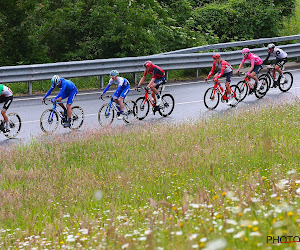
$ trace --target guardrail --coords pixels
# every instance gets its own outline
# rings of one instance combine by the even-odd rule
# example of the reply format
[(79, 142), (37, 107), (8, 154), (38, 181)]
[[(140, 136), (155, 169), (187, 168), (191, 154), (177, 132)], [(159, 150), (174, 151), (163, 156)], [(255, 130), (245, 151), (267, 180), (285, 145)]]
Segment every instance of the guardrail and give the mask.
[[(261, 39), (246, 41), (221, 44), (209, 45), (159, 54), (150, 56), (120, 58), (102, 59), (79, 61), (29, 65), (0, 67), (0, 83), (24, 82), (28, 82), (28, 92), (32, 95), (32, 82), (35, 81), (51, 79), (54, 73), (66, 78), (93, 76), (100, 76), (100, 87), (103, 87), (103, 76), (108, 74), (113, 69), (117, 69), (121, 73), (133, 73), (135, 83), (136, 81), (136, 73), (144, 71), (143, 64), (145, 61), (150, 60), (162, 67), (165, 71), (180, 69), (196, 69), (200, 68), (211, 67), (212, 63), (212, 55), (216, 52), (200, 53), (193, 53), (208, 50), (219, 50), (232, 47), (243, 47), (251, 45), (261, 45), (273, 42), (296, 40), (299, 43), (279, 46), (288, 53), (289, 58), (300, 57), (300, 35), (293, 36)], [(240, 63), (242, 58), (240, 50), (225, 52), (219, 52), (223, 59), (227, 60), (232, 65), (236, 65)], [(250, 50), (260, 56), (267, 56), (267, 52), (266, 48), (257, 48)]]

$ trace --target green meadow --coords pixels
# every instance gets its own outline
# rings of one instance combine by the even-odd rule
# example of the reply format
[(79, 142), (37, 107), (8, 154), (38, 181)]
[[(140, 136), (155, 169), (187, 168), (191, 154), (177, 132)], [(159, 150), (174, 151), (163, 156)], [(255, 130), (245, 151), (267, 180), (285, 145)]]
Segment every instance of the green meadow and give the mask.
[[(299, 132), (300, 116), (300, 99), (295, 99), (291, 102), (272, 102), (258, 106), (248, 106), (236, 110), (232, 109), (221, 114), (201, 117), (197, 120), (177, 123), (143, 123), (143, 126), (138, 125), (101, 128), (92, 131), (77, 131), (65, 136), (42, 136), (28, 145), (13, 146), (9, 148), (1, 148), (0, 156), (2, 160), (0, 171), (0, 249), (7, 249), (157, 249), (277, 249), (296, 248), (300, 243), (287, 243), (275, 244), (266, 237), (299, 236), (300, 228), (300, 167), (300, 136)], [(282, 242), (288, 241), (283, 237)]]

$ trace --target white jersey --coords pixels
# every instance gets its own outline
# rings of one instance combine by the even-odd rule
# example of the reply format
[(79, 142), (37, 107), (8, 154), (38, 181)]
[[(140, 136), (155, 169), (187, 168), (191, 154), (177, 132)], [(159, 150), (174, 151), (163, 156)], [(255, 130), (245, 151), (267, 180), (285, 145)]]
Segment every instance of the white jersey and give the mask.
[(119, 87), (125, 87), (129, 86), (129, 84), (128, 80), (122, 77), (117, 77), (116, 81), (115, 82), (112, 78), (110, 79), (108, 84), (109, 86), (113, 84), (113, 83), (117, 85)]
[(287, 57), (287, 53), (282, 50), (282, 49), (275, 47), (273, 52), (271, 53), (269, 54), (271, 54), (275, 57), (279, 59), (282, 59)]
[(4, 85), (0, 84), (0, 96), (3, 97), (8, 97), (13, 96), (13, 91), (12, 93), (11, 89)]

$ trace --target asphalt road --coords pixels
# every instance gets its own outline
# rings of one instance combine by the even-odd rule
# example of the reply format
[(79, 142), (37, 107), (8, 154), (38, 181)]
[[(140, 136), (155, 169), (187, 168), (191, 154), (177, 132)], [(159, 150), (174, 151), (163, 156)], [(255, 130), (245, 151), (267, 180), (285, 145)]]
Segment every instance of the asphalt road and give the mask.
[[(202, 116), (221, 113), (225, 111), (229, 112), (234, 109), (220, 102), (217, 108), (212, 111), (206, 108), (203, 101), (204, 93), (209, 87), (213, 86), (212, 81), (208, 84), (201, 80), (196, 80), (192, 81), (167, 83), (164, 93), (169, 93), (173, 95), (175, 99), (175, 108), (173, 112), (169, 117), (163, 118), (157, 112), (155, 116), (150, 114), (142, 121), (136, 123), (142, 125), (149, 122), (178, 122), (196, 119)], [(43, 133), (40, 128), (39, 120), (41, 115), (44, 110), (51, 107), (51, 105), (46, 106), (41, 104), (42, 95), (32, 97), (16, 97), (10, 107), (7, 113), (14, 112), (19, 114), (22, 120), (22, 127), (18, 136), (14, 139), (9, 140), (4, 135), (0, 135), (0, 146), (6, 147), (13, 144), (27, 143), (34, 139), (39, 140)], [(85, 115), (84, 123), (81, 129), (74, 133), (83, 134), (86, 130), (95, 129), (101, 129), (98, 121), (97, 114), (101, 105), (106, 102), (98, 99), (99, 92), (79, 93), (75, 99), (74, 105), (79, 105), (84, 109)], [(266, 96), (262, 99), (258, 100), (255, 95), (247, 96), (244, 101), (238, 104), (236, 108), (238, 109), (247, 105), (257, 105), (271, 100), (286, 99), (290, 99), (294, 96), (300, 97), (300, 68), (289, 68), (288, 71), (292, 72), (294, 77), (294, 82), (292, 87), (287, 93), (282, 93), (278, 88), (274, 89), (270, 89)], [(127, 98), (135, 100), (143, 94), (132, 89)], [(64, 129), (60, 124), (55, 134), (66, 134), (70, 133), (70, 129)], [(236, 83), (242, 79), (242, 77), (232, 77), (232, 84)], [(125, 122), (114, 119), (113, 125), (123, 125)]]

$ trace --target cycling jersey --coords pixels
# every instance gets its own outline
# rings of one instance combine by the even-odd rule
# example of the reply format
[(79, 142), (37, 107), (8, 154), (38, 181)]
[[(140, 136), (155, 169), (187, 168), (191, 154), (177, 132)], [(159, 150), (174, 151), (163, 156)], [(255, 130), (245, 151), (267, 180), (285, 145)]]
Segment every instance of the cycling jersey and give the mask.
[(111, 78), (106, 88), (104, 89), (102, 94), (104, 94), (109, 89), (112, 84), (116, 84), (118, 87), (113, 96), (115, 99), (119, 97), (122, 97), (124, 99), (128, 93), (130, 89), (130, 85), (129, 81), (125, 78), (117, 76), (116, 80), (113, 80), (113, 78)]
[(280, 60), (287, 58), (287, 53), (282, 50), (282, 49), (275, 47), (273, 51), (274, 52), (270, 52), (269, 50), (267, 58), (264, 61), (264, 65), (267, 62), (271, 54), (272, 55), (277, 59), (281, 59)]
[[(53, 99), (57, 100), (60, 97), (62, 97), (62, 99), (66, 98), (68, 96), (72, 95), (76, 95), (77, 93), (77, 89), (75, 85), (72, 81), (62, 78), (60, 78), (61, 84), (60, 82), (59, 86), (57, 85), (56, 85), (60, 90), (60, 91), (56, 97)], [(50, 88), (44, 97), (44, 99), (51, 94), (51, 93), (55, 87), (55, 85), (53, 85), (52, 84)]]
[(159, 66), (152, 64), (151, 69), (150, 67), (149, 73), (146, 69), (144, 73), (144, 76), (148, 75), (146, 74), (151, 74), (152, 76), (152, 78), (158, 79), (164, 77), (165, 75), (164, 69), (163, 71)]
[(223, 60), (222, 60), (218, 63), (217, 64), (215, 60), (213, 63), (213, 65), (211, 70), (207, 78), (208, 78), (213, 74), (216, 67), (220, 69), (220, 72), (217, 77), (219, 78), (220, 77), (224, 74), (226, 74), (230, 72), (232, 72), (233, 68), (232, 67), (227, 61)]
[(3, 97), (8, 97), (13, 96), (13, 93), (10, 88), (2, 84), (0, 84), (0, 96)]
[(255, 54), (253, 53), (249, 53), (247, 57), (245, 57), (247, 58), (243, 57), (242, 62), (243, 63), (246, 61), (250, 61), (251, 65), (251, 66), (256, 65), (261, 65), (263, 62), (261, 58)]

